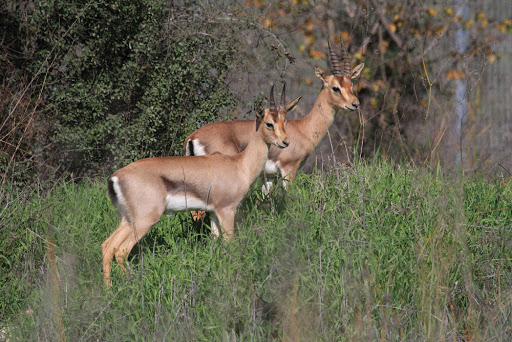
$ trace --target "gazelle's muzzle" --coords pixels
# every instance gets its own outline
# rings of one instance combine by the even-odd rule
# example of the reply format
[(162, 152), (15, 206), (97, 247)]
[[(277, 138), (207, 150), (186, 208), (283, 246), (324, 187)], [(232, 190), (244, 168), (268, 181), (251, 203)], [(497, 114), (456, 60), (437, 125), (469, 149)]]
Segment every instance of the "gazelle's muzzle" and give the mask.
[(290, 143), (289, 140), (283, 140), (279, 142), (278, 143), (276, 140), (275, 145), (280, 148), (284, 148), (288, 147)]

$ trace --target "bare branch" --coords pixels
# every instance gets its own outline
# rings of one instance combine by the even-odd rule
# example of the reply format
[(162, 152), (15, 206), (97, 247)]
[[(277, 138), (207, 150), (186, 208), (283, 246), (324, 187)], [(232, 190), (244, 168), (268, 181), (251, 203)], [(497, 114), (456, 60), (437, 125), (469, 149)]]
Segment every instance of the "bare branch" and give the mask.
[(385, 10), (378, 4), (376, 0), (371, 0), (372, 3), (375, 8), (380, 21), (387, 31), (391, 38), (399, 48), (399, 49), (403, 49), (403, 43), (402, 41), (391, 28), (391, 27), (387, 18), (385, 15)]

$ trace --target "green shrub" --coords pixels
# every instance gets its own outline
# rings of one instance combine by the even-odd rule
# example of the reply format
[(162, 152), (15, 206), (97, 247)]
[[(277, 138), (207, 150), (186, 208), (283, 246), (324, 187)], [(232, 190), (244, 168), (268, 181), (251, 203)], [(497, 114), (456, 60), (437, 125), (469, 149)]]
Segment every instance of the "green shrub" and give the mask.
[(56, 148), (56, 164), (66, 166), (70, 172), (80, 175), (89, 170), (97, 170), (107, 165), (117, 167), (142, 157), (182, 153), (181, 141), (199, 125), (217, 119), (219, 111), (230, 103), (232, 97), (224, 83), (223, 75), (229, 65), (230, 55), (220, 41), (196, 32), (199, 21), (179, 30), (168, 17), (172, 11), (165, 0), (138, 0), (88, 4), (87, 0), (71, 5), (67, 1), (39, 2), (30, 18), (40, 24), (31, 27), (38, 27), (37, 54), (39, 63), (49, 56), (56, 59), (51, 64), (46, 91), (46, 101), (53, 106), (46, 113), (52, 120), (55, 132), (51, 139)]
[[(227, 85), (228, 68), (236, 55), (230, 36), (236, 25), (210, 20), (208, 9), (196, 4), (177, 5), (164, 0), (126, 0), (102, 2), (53, 0), (34, 2), (34, 7), (26, 6), (9, 11), (0, 8), (6, 19), (0, 22), (0, 26), (18, 34), (9, 38), (8, 43), (24, 54), (6, 54), (0, 72), (6, 77), (5, 92), (17, 95), (0, 102), (0, 109), (7, 119), (0, 122), (7, 143), (2, 145), (2, 171), (24, 173), (26, 179), (54, 169), (59, 174), (72, 174), (79, 177), (88, 174), (106, 173), (139, 158), (183, 153), (182, 143), (187, 135), (202, 125), (219, 119), (222, 112), (233, 104), (234, 97)], [(11, 111), (19, 96), (22, 100), (15, 112)], [(13, 154), (15, 163), (6, 168)], [(19, 141), (22, 149), (15, 148)]]

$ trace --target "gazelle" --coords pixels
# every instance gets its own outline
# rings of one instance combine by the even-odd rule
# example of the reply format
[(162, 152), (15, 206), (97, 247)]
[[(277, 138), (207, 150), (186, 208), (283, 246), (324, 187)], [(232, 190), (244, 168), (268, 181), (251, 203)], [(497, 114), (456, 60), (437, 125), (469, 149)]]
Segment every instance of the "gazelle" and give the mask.
[(202, 210), (212, 213), (212, 231), (217, 236), (223, 231), (223, 237), (229, 241), (233, 236), (235, 210), (247, 193), (251, 185), (260, 174), (266, 162), (270, 144), (280, 149), (287, 147), (290, 143), (285, 128), (286, 114), (284, 85), (279, 108), (274, 104), (273, 85), (270, 94), (270, 106), (257, 114), (256, 122), (252, 122), (248, 140), (244, 151), (235, 155), (212, 155), (193, 157), (163, 157), (143, 159), (132, 163), (114, 173), (108, 181), (108, 193), (120, 216), (120, 223), (115, 232), (102, 243), (103, 265), (103, 273), (106, 284), (110, 285), (111, 262), (115, 254), (116, 261), (123, 267), (124, 260), (134, 246), (164, 214), (172, 214), (179, 211)]
[[(313, 151), (315, 147), (322, 139), (333, 122), (336, 109), (343, 109), (351, 111), (356, 110), (359, 105), (359, 101), (353, 92), (352, 80), (360, 75), (365, 64), (360, 64), (351, 70), (351, 63), (343, 39), (341, 39), (341, 53), (343, 60), (343, 69), (330, 41), (328, 42), (331, 62), (333, 67), (333, 75), (328, 75), (321, 67), (315, 66), (315, 74), (322, 82), (322, 88), (310, 113), (303, 118), (295, 120), (288, 120), (286, 127), (291, 143), (287, 149), (281, 150), (275, 147), (271, 146), (263, 171), (265, 176), (272, 176), (279, 175), (288, 181), (293, 181), (299, 167)], [(210, 123), (197, 130), (186, 138), (184, 145), (186, 155), (205, 155), (219, 153), (230, 155), (238, 153), (246, 147), (250, 138), (251, 126), (249, 121), (239, 120)], [(272, 183), (268, 180), (265, 187), (268, 192)], [(292, 108), (297, 104), (292, 102), (286, 106)]]

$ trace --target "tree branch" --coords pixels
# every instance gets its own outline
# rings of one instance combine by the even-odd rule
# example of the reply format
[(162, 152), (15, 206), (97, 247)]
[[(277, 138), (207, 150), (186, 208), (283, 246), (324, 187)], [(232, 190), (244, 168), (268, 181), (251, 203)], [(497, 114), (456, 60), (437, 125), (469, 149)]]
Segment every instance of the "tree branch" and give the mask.
[(385, 15), (385, 12), (383, 8), (379, 6), (379, 5), (376, 0), (371, 0), (372, 3), (375, 8), (380, 21), (387, 31), (391, 38), (399, 48), (401, 51), (403, 48), (403, 43), (402, 41), (391, 28), (391, 27), (387, 18)]

